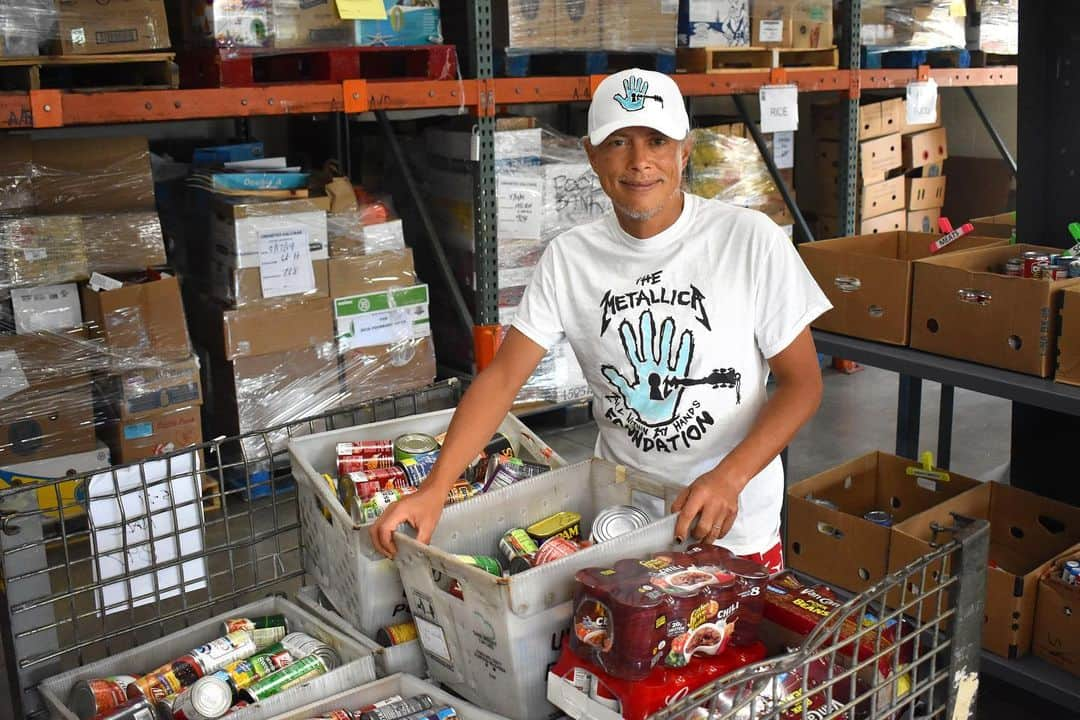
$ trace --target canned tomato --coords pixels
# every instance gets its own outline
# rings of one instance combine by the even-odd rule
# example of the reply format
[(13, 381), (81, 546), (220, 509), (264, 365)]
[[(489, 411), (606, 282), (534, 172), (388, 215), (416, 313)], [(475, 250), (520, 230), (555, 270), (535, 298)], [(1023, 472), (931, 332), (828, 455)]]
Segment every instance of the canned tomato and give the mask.
[(370, 457), (380, 457), (393, 455), (394, 444), (392, 440), (387, 439), (385, 440), (369, 440), (345, 442), (339, 442), (336, 446), (336, 456), (340, 458), (349, 456)]
[(127, 692), (129, 698), (133, 698), (141, 695), (155, 703), (166, 697), (180, 693), (183, 689), (188, 688), (206, 673), (197, 659), (191, 655), (185, 655), (138, 678), (128, 687)]
[(567, 539), (576, 539), (580, 537), (580, 526), (581, 514), (574, 512), (562, 511), (539, 521), (529, 526), (526, 530), (539, 544), (554, 536), (561, 536)]
[(891, 527), (894, 522), (893, 517), (887, 512), (879, 510), (874, 510), (866, 513), (863, 517), (866, 520), (882, 527)]
[(250, 633), (240, 630), (228, 634), (192, 650), (191, 654), (200, 664), (204, 674), (212, 673), (238, 660), (249, 657), (257, 652), (258, 648), (254, 639)]
[(577, 543), (572, 540), (557, 535), (549, 538), (541, 544), (537, 553), (536, 553), (533, 566), (537, 566), (542, 565), (578, 552), (581, 548)]
[(315, 677), (325, 674), (328, 670), (322, 658), (314, 654), (302, 658), (284, 668), (273, 673), (261, 679), (241, 692), (241, 699), (251, 703), (256, 703)]
[(390, 647), (404, 644), (418, 639), (418, 631), (414, 622), (408, 622), (386, 626), (379, 629), (376, 634), (376, 641), (381, 645), (385, 647)]
[(592, 524), (589, 540), (594, 543), (604, 542), (647, 526), (651, 520), (650, 516), (642, 510), (634, 506), (628, 505), (615, 505), (607, 508), (598, 513)]
[(1004, 274), (1008, 276), (1017, 277), (1022, 277), (1024, 270), (1024, 261), (1020, 258), (1012, 258), (1005, 262), (1005, 269)]
[(128, 701), (127, 688), (137, 680), (133, 676), (111, 676), (81, 681), (72, 686), (68, 700), (68, 707), (82, 720), (91, 720), (99, 715), (106, 715)]
[(396, 462), (401, 462), (405, 460), (424, 458), (433, 456), (438, 453), (440, 446), (436, 439), (429, 435), (421, 433), (406, 433), (396, 438), (393, 443), (393, 451)]
[(501, 577), (503, 569), (502, 565), (498, 559), (494, 557), (481, 555), (459, 555), (454, 556), (459, 560), (468, 565), (476, 567), (497, 577)]
[(139, 697), (131, 699), (113, 710), (109, 714), (102, 716), (102, 720), (160, 720), (155, 705), (151, 701), (144, 697)]
[(524, 529), (515, 528), (506, 532), (500, 540), (499, 545), (500, 550), (509, 564), (509, 570), (512, 575), (531, 568), (539, 548), (535, 541)]
[(224, 621), (223, 628), (226, 634), (237, 631), (244, 631), (250, 633), (259, 651), (278, 642), (287, 634), (287, 621), (284, 615), (278, 614), (251, 618), (235, 618)]
[(232, 705), (234, 697), (234, 690), (228, 682), (216, 675), (208, 675), (201, 679), (175, 699), (171, 706), (174, 720), (216, 720), (224, 715)]

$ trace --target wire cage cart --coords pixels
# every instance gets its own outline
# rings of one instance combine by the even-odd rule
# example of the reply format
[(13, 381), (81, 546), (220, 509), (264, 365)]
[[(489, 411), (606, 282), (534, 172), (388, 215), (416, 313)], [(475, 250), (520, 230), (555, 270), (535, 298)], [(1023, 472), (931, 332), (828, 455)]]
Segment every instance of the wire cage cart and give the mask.
[(454, 407), (462, 395), (462, 382), (451, 379), (414, 392), (403, 393), (244, 435), (220, 439), (157, 458), (60, 479), (16, 485), (0, 492), (0, 572), (3, 609), (0, 624), (14, 717), (42, 717), (46, 711), (35, 686), (48, 677), (167, 635), (263, 595), (293, 591), (302, 583), (303, 563), (296, 495), (286, 447), (291, 437)]
[(974, 718), (990, 535), (987, 521), (957, 517), (951, 540), (849, 600), (822, 621), (795, 651), (741, 669), (687, 695), (652, 716), (650, 720), (896, 720), (966, 720)]

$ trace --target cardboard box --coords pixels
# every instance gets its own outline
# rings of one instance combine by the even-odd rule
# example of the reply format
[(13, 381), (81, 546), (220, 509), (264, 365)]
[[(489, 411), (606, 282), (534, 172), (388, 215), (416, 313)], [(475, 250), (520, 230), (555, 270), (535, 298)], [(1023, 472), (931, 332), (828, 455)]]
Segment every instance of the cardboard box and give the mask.
[(193, 354), (189, 359), (156, 367), (144, 367), (122, 373), (103, 376), (95, 379), (95, 392), (109, 417), (127, 420), (146, 417), (170, 408), (201, 405), (203, 401), (200, 376), (200, 363)]
[(181, 0), (182, 36), (186, 45), (205, 45), (225, 47), (262, 47), (270, 45), (274, 36), (270, 2), (252, 2), (248, 0)]
[(1061, 325), (1057, 348), (1058, 352), (1056, 370), (1054, 379), (1061, 383), (1080, 386), (1080, 286), (1067, 288), (1062, 292)]
[(920, 260), (915, 264), (911, 327), (911, 346), (926, 351), (1047, 378), (1053, 373), (1056, 357), (1057, 316), (1064, 288), (1080, 283), (1080, 278), (1050, 282), (1041, 279), (1009, 277), (998, 273), (1005, 262), (1028, 251), (1056, 252), (1060, 249), (1019, 244), (985, 248)]
[(601, 49), (603, 35), (601, 23), (600, 0), (555, 0), (555, 36), (556, 46), (561, 49)]
[(679, 8), (678, 31), (678, 47), (698, 47), (703, 48), (726, 47), (746, 47), (751, 45), (751, 21), (748, 0), (683, 0), (678, 3)]
[[(1030, 651), (1038, 581), (1042, 573), (1054, 558), (1080, 541), (1080, 508), (997, 483), (987, 482), (946, 501), (895, 526), (891, 544), (889, 568), (891, 573), (932, 551), (931, 541), (943, 542), (950, 538), (950, 533), (933, 534), (931, 523), (952, 528), (957, 522), (953, 513), (965, 518), (980, 518), (990, 521), (990, 566), (987, 571), (987, 596), (982, 641), (983, 648), (1001, 656), (1012, 658), (1023, 656)], [(934, 587), (941, 568), (930, 565), (926, 582)], [(899, 591), (895, 591), (887, 598), (891, 607), (897, 606)]]
[[(111, 466), (110, 450), (104, 444), (98, 443), (96, 449), (36, 460), (16, 463), (0, 468), (0, 489), (35, 484), (42, 485), (35, 494), (38, 509), (50, 517), (60, 519), (62, 515), (66, 519), (84, 515), (85, 493), (83, 480), (73, 480), (56, 484), (48, 481), (85, 474)], [(11, 494), (0, 505), (6, 511), (16, 511), (15, 505), (22, 505), (28, 501), (33, 502), (27, 494)]]
[(221, 312), (225, 356), (226, 360), (277, 353), (333, 341), (334, 336), (331, 306), (329, 299), (293, 300), (279, 305)]
[(58, 15), (58, 37), (60, 54), (67, 55), (134, 52), (148, 50), (169, 49), (170, 41), (165, 7), (163, 0), (56, 0)]
[(1010, 238), (1016, 227), (1016, 213), (1013, 211), (996, 215), (990, 216), (972, 218), (970, 222), (973, 224), (975, 233), (986, 236), (1006, 238)]
[(274, 36), (274, 46), (278, 48), (297, 48), (330, 45), (342, 46), (351, 44), (353, 40), (353, 22), (342, 20), (338, 14), (334, 0), (274, 0), (271, 4), (271, 13)]
[(893, 212), (904, 208), (904, 199), (905, 179), (902, 175), (879, 183), (867, 184), (862, 187), (860, 210), (860, 217), (866, 220)]
[(1032, 637), (1032, 651), (1034, 655), (1075, 675), (1080, 675), (1080, 615), (1077, 611), (1080, 606), (1080, 586), (1066, 584), (1060, 580), (1064, 561), (1080, 559), (1080, 547), (1075, 547), (1053, 562), (1039, 581)]
[[(868, 140), (883, 136), (897, 133), (901, 125), (901, 116), (904, 111), (903, 99), (898, 98), (889, 100), (868, 102), (859, 107), (859, 140)], [(815, 139), (840, 140), (842, 123), (846, 123), (846, 105), (833, 103), (827, 104), (816, 104), (812, 106), (812, 126)]]
[(167, 262), (162, 228), (157, 211), (134, 211), (82, 216), (82, 224), (88, 271), (108, 274), (134, 272), (164, 266)]
[(802, 0), (796, 3), (789, 0), (755, 0), (752, 4), (752, 46), (810, 49), (833, 47), (833, 9), (831, 0)]
[(11, 295), (15, 332), (19, 334), (35, 333), (42, 331), (52, 332), (63, 331), (78, 327), (83, 322), (78, 288), (74, 283), (13, 289)]
[(901, 136), (893, 134), (878, 139), (860, 142), (860, 167), (863, 180), (869, 183), (885, 180), (889, 172), (904, 165), (901, 153)]
[(97, 291), (86, 285), (81, 290), (84, 312), (93, 338), (101, 338), (107, 347), (114, 366), (118, 368), (129, 367), (139, 359), (180, 360), (190, 357), (191, 349), (179, 283), (176, 278), (167, 276), (155, 281), (128, 283), (117, 289)]
[(935, 163), (943, 163), (948, 156), (947, 143), (947, 131), (944, 127), (902, 136), (903, 166), (912, 169)]
[(94, 412), (89, 374), (83, 374), (27, 385), (26, 375), (10, 366), (11, 356), (3, 353), (0, 357), (0, 375), (6, 390), (20, 385), (25, 389), (6, 395), (0, 411), (0, 465), (37, 460), (95, 449)]
[(556, 46), (555, 35), (555, 0), (497, 0), (492, 3), (494, 43), (496, 47), (528, 49), (553, 48)]
[(107, 355), (97, 343), (87, 342), (88, 333), (84, 327), (62, 331), (55, 331), (18, 335), (0, 335), (0, 401), (26, 389), (33, 389), (38, 386), (68, 380), (96, 370), (108, 369)]
[(908, 210), (923, 210), (933, 208), (940, 208), (944, 206), (945, 198), (946, 180), (944, 176), (930, 177), (906, 178), (906, 206)]
[(632, 50), (636, 51), (659, 50), (673, 51), (677, 43), (678, 5), (668, 0), (635, 0), (631, 3), (618, 0), (600, 0), (602, 33), (601, 46), (608, 50)]
[[(892, 529), (864, 519), (870, 511), (885, 511), (898, 523), (980, 484), (977, 480), (950, 472), (946, 481), (918, 478), (909, 474), (909, 468), (919, 468), (915, 461), (880, 452), (873, 452), (794, 484), (788, 490), (788, 508), (786, 554), (788, 565), (823, 581), (854, 592), (861, 592), (884, 577), (888, 571)], [(810, 497), (834, 503), (836, 510), (812, 501)]]
[(136, 462), (147, 458), (170, 453), (194, 445), (201, 444), (203, 440), (200, 410), (198, 406), (187, 406), (155, 412), (136, 420), (114, 420), (106, 422), (101, 428), (103, 438), (112, 450), (113, 461), (118, 464)]
[(913, 211), (907, 212), (907, 224), (906, 228), (908, 232), (933, 233), (937, 232), (938, 228), (938, 222), (941, 216), (941, 212), (940, 208), (932, 208), (930, 209)]
[(907, 116), (906, 99), (902, 98), (898, 99), (900, 103), (898, 119), (900, 123), (899, 130), (902, 134), (909, 134), (937, 128), (942, 126), (942, 117), (941, 98), (940, 93), (937, 100), (936, 117), (936, 121), (932, 123), (914, 124), (907, 124)]
[(245, 202), (241, 199), (233, 200), (218, 199), (214, 204), (211, 234), (214, 257), (229, 268), (260, 268), (260, 236), (269, 232), (278, 232), (284, 229), (294, 229), (304, 232), (308, 239), (310, 256), (313, 261), (329, 259), (326, 216), (331, 204), (328, 197), (267, 202)]
[(42, 214), (92, 214), (123, 213), (137, 210), (156, 211), (154, 190), (147, 139), (141, 136), (47, 140), (34, 140), (32, 148), (34, 166), (33, 187), (36, 211)]
[[(886, 232), (800, 244), (798, 249), (807, 267), (834, 307), (812, 323), (817, 329), (899, 345), (907, 345), (909, 337), (913, 275), (913, 260), (929, 256), (929, 245), (939, 235), (901, 232)], [(984, 247), (995, 240), (966, 236), (947, 246), (946, 252)]]
[(901, 231), (906, 228), (906, 213), (902, 209), (897, 211), (876, 217), (861, 220), (859, 227), (859, 233), (865, 235)]
[(401, 46), (441, 44), (443, 39), (440, 18), (440, 8), (437, 0), (425, 4), (415, 0), (410, 0), (407, 4), (394, 0), (383, 0), (387, 16), (386, 20), (354, 20), (354, 43), (361, 46)]
[(0, 135), (0, 190), (0, 215), (20, 215), (32, 212), (34, 202), (31, 182), (32, 172), (32, 143), (27, 135)]
[(0, 282), (8, 286), (33, 286), (64, 283), (88, 278), (87, 259), (82, 241), (82, 226), (80, 217), (57, 215), (52, 216), (31, 216), (0, 221), (0, 256), (4, 260), (0, 274)]
[(312, 262), (315, 284), (314, 289), (308, 292), (266, 298), (263, 294), (260, 268), (233, 269), (219, 260), (214, 259), (212, 267), (213, 283), (210, 291), (214, 298), (232, 307), (244, 307), (274, 305), (297, 298), (310, 299), (324, 298), (329, 296), (328, 272), (328, 260), (316, 260)]

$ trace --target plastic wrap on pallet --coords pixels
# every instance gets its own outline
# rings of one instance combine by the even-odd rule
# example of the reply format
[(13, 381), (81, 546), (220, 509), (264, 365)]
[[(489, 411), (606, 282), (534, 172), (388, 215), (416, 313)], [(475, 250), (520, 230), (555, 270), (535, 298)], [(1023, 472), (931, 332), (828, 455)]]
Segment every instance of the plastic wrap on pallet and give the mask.
[(354, 29), (352, 22), (340, 19), (335, 0), (271, 0), (270, 4), (271, 24), (274, 36), (273, 43), (276, 48), (299, 48), (329, 46), (347, 46), (353, 44)]
[(57, 19), (57, 4), (52, 0), (0, 0), (0, 57), (38, 56), (40, 44), (49, 39), (54, 30)]
[(717, 126), (710, 128), (702, 128), (693, 130), (694, 142), (688, 173), (690, 190), (695, 194), (709, 198), (715, 198), (731, 204), (758, 210), (773, 217), (784, 211), (784, 201), (771, 177), (754, 140), (733, 134), (732, 126)]
[(862, 7), (861, 43), (867, 47), (904, 49), (964, 48), (966, 44), (965, 31), (966, 4), (952, 0), (866, 0)]
[(979, 12), (971, 14), (968, 19), (968, 47), (989, 53), (1011, 55), (1019, 54), (1019, 0), (981, 0), (978, 4)]
[(184, 4), (183, 35), (187, 44), (213, 46), (225, 49), (270, 47), (273, 42), (274, 28), (271, 0), (187, 0)]
[(535, 2), (528, 0), (500, 0), (495, 4), (497, 45), (511, 54), (526, 54), (536, 51), (567, 50), (652, 52), (674, 53), (678, 21), (678, 4), (667, 0), (589, 0), (585, 2)]

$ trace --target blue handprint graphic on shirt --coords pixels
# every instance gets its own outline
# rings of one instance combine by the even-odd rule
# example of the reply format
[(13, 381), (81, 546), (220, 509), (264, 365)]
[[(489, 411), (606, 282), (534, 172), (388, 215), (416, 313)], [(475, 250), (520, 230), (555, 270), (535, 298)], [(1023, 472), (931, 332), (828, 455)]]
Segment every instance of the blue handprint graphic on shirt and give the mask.
[(658, 95), (648, 95), (649, 84), (645, 79), (631, 76), (623, 80), (623, 94), (617, 94), (612, 97), (625, 110), (631, 112), (644, 109), (645, 99), (651, 99), (657, 101), (663, 106), (663, 98)]
[(615, 366), (603, 365), (601, 369), (603, 376), (620, 394), (628, 407), (635, 412), (642, 423), (649, 426), (665, 425), (675, 419), (684, 388), (677, 380), (686, 378), (693, 355), (694, 342), (692, 333), (687, 329), (681, 333), (677, 349), (674, 344), (675, 324), (672, 318), (667, 318), (661, 323), (659, 345), (655, 343), (656, 326), (650, 310), (641, 313), (637, 336), (629, 320), (622, 320), (619, 329), (624, 351), (632, 367), (632, 377), (628, 381)]

